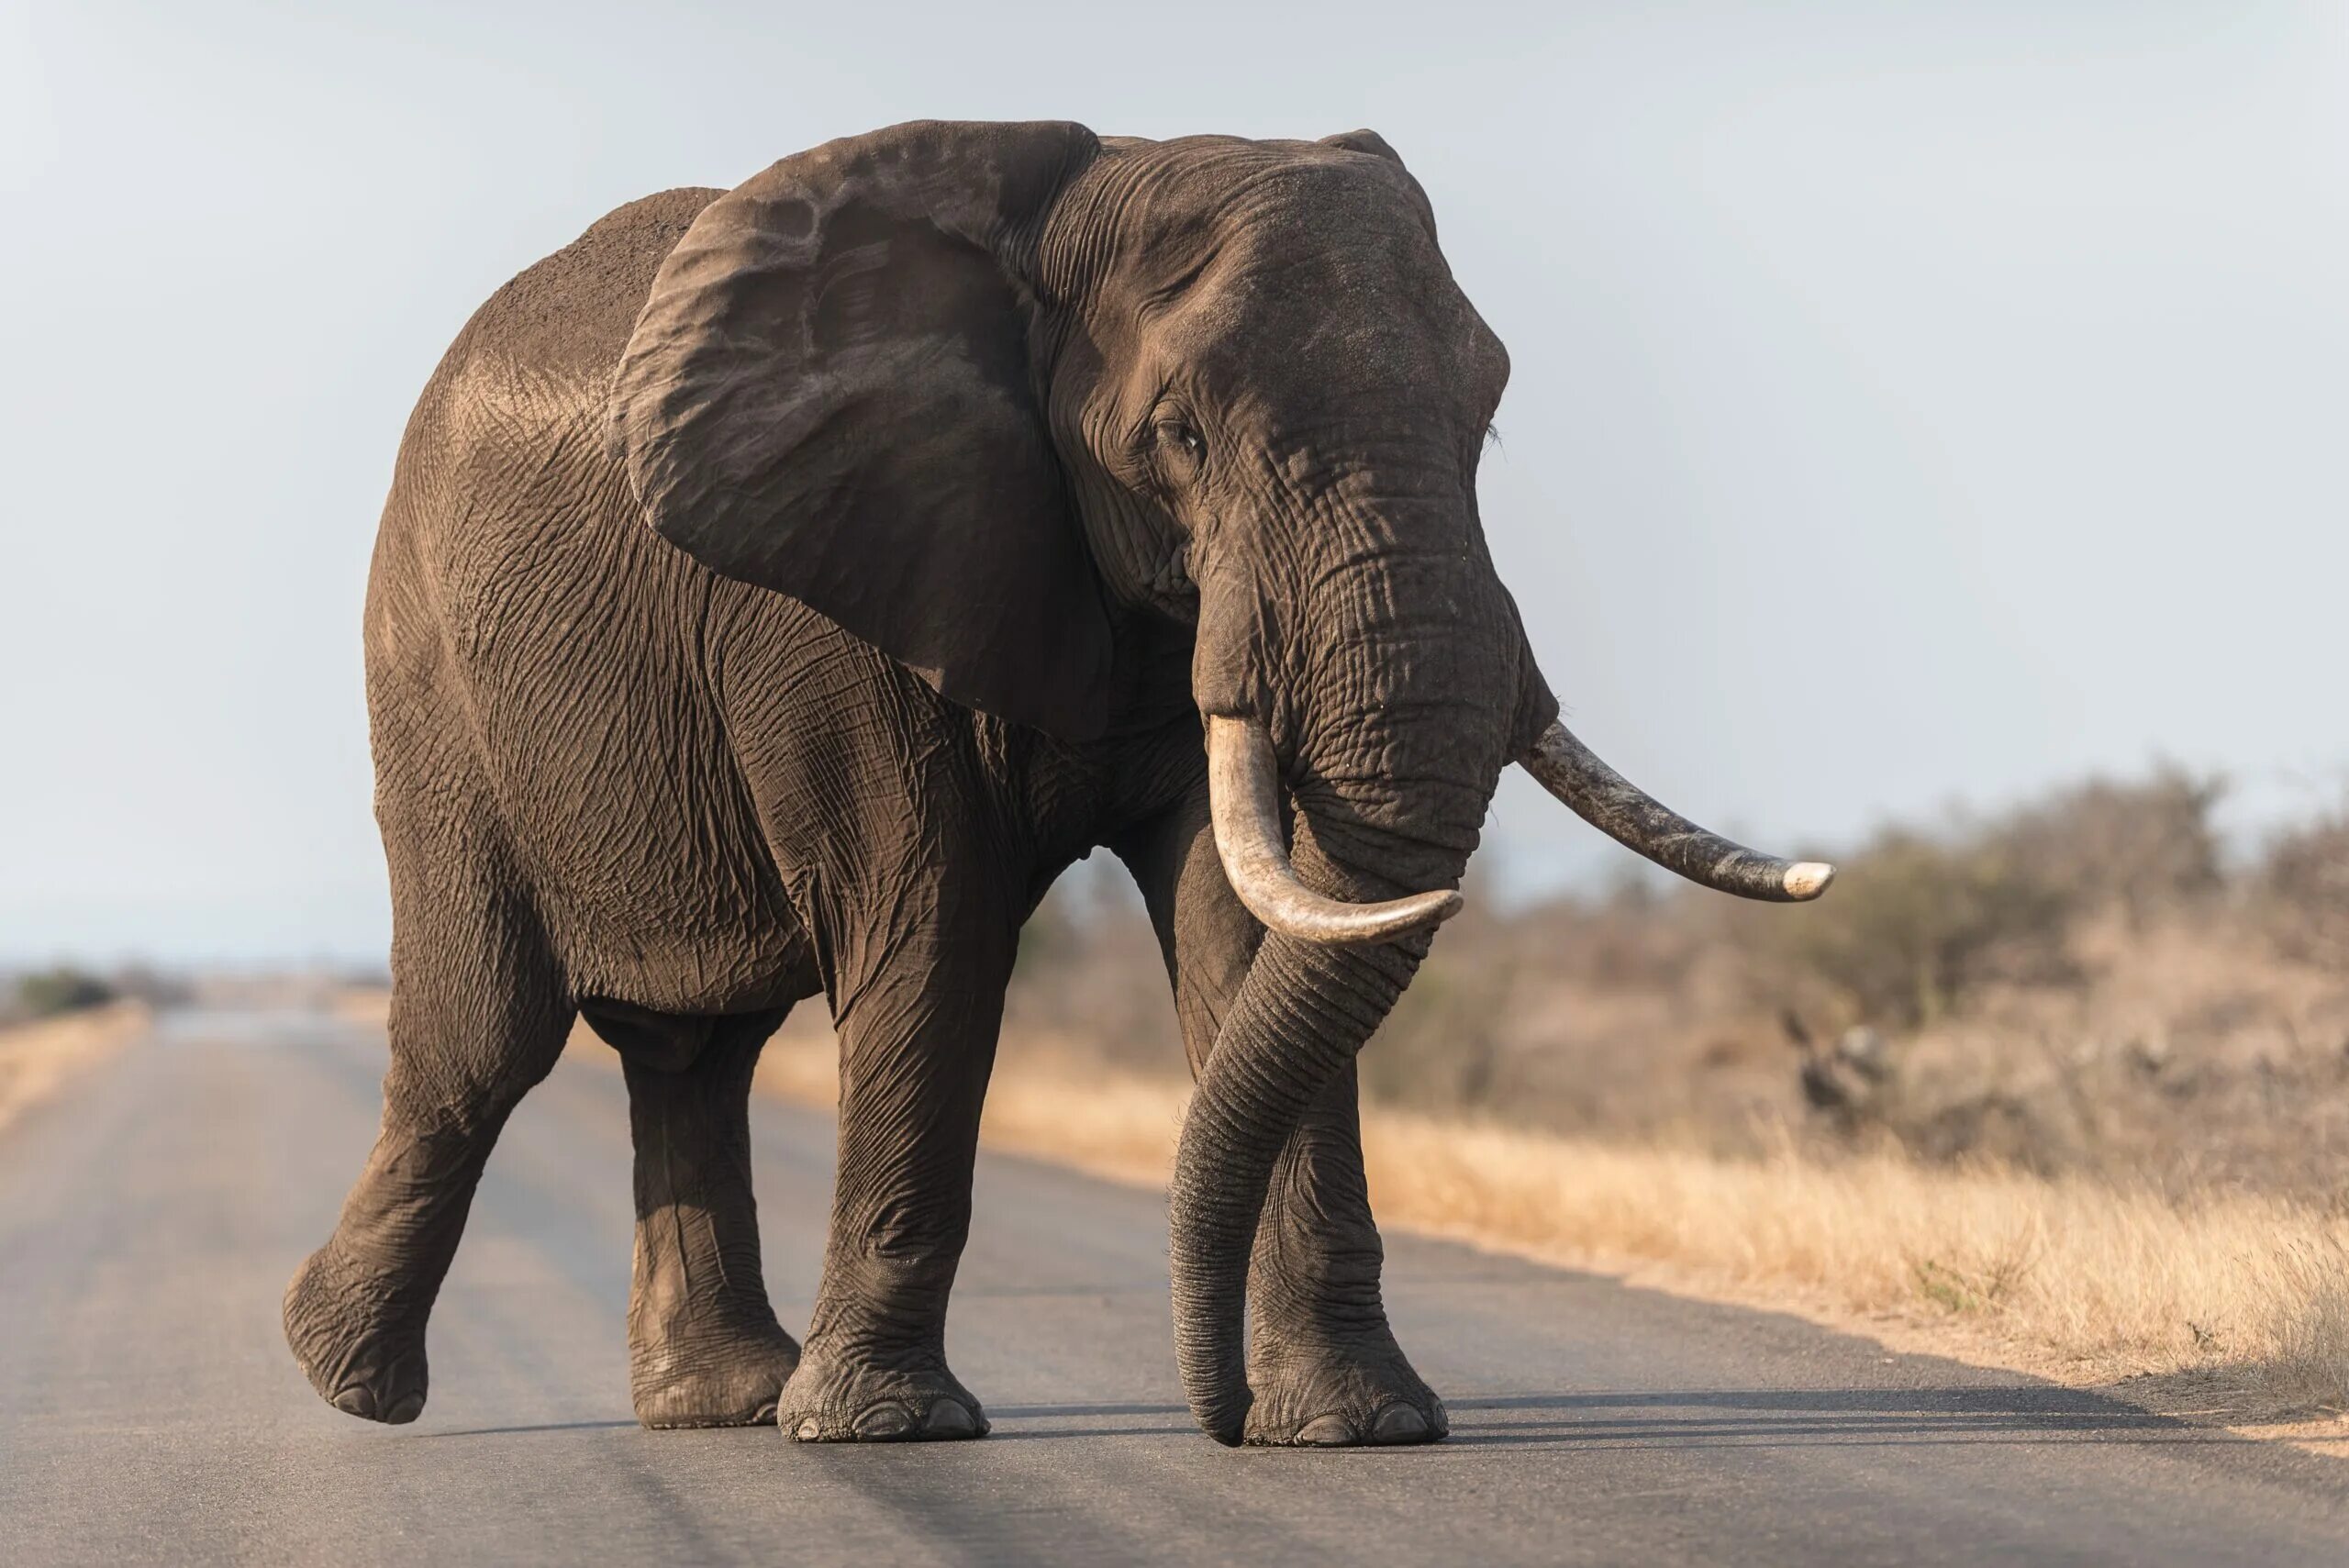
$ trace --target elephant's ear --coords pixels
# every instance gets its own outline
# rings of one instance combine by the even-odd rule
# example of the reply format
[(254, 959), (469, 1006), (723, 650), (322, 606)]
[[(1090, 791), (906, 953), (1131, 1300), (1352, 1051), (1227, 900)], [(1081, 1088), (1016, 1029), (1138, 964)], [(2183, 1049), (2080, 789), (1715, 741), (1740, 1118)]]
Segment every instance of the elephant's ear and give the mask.
[(792, 596), (906, 664), (952, 699), (1074, 740), (1097, 734), (1107, 721), (1112, 648), (1109, 617), (1040, 410), (1029, 359), (1029, 260), (1043, 215), (1067, 179), (1098, 150), (1093, 133), (1077, 125), (920, 122), (834, 142), (779, 162), (706, 207), (660, 269), (614, 379), (614, 437), (635, 495), (651, 525), (712, 571)]
[(1365, 128), (1335, 134), (1320, 139), (1319, 144), (1375, 156), (1398, 165), (1404, 162), (1393, 147), (1376, 131)]

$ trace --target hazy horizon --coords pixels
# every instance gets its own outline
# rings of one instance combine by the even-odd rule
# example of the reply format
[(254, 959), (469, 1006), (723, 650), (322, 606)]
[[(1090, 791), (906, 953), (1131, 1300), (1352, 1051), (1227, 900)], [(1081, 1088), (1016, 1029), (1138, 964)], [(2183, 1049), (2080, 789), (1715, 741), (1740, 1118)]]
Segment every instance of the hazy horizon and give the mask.
[[(0, 12), (0, 180), (24, 227), (0, 261), (12, 297), (1, 443), (17, 487), (0, 574), (0, 712), (15, 762), (0, 779), (0, 959), (382, 959), (389, 919), (366, 755), (358, 613), (374, 525), (406, 411), (459, 325), (502, 282), (621, 202), (681, 183), (731, 184), (803, 146), (909, 117), (1074, 117), (1106, 133), (1317, 136), (1368, 125), (1393, 142), (1431, 195), (1455, 274), (1508, 347), (1515, 370), (1481, 490), (1493, 551), (1578, 732), (1631, 777), (1695, 817), (1774, 848), (1848, 845), (1880, 822), (2009, 802), (2087, 773), (2137, 773), (2157, 756), (2233, 778), (2238, 834), (2338, 802), (2349, 773), (2349, 717), (2319, 684), (2340, 662), (2349, 538), (2349, 9), (2285, 5), (1600, 7), (1350, 6), (1342, 22), (1216, 4), (1163, 12), (907, 6), (795, 18), (740, 6), (678, 6), (640, 20), (601, 7), (409, 6), (354, 18), (247, 4), (182, 10), (100, 4)], [(1497, 799), (1480, 869), (1520, 890), (1605, 881), (1628, 857), (1513, 775)]]

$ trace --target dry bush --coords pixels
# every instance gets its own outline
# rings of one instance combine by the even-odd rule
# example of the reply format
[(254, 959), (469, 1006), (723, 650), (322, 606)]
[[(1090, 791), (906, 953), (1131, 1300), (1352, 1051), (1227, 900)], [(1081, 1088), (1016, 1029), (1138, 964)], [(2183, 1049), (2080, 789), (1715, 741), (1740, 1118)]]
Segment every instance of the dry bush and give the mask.
[(2261, 918), (2281, 951), (2302, 960), (2349, 968), (2349, 807), (2280, 836), (2271, 844), (2253, 885)]
[(9, 989), (12, 994), (0, 1001), (0, 1022), (38, 1019), (99, 1006), (116, 999), (118, 993), (113, 984), (95, 974), (70, 965), (61, 965), (19, 975)]
[(2132, 926), (2192, 905), (2220, 890), (2224, 881), (2225, 854), (2211, 815), (2225, 793), (2221, 782), (2163, 762), (2137, 782), (2094, 778), (2020, 807), (1994, 825), (1988, 835), (2083, 909), (2117, 908)]
[(2075, 905), (2072, 892), (2045, 875), (2039, 862), (1995, 834), (1951, 844), (1903, 829), (1885, 833), (1847, 863), (1833, 896), (1756, 929), (1764, 954), (1801, 978), (1823, 984), (1851, 1019), (1898, 1029), (1922, 1028), (1950, 1014), (1983, 986), (1998, 981), (2058, 982), (2071, 975), (2060, 939)]
[(1836, 893), (1813, 906), (1749, 916), (1733, 927), (1788, 993), (1824, 990), (1842, 1023), (1913, 1031), (1959, 1012), (1986, 988), (2000, 985), (2062, 986), (2081, 978), (2068, 938), (2078, 921), (2114, 911), (2132, 929), (2199, 906), (2223, 885), (2221, 848), (2210, 817), (2221, 785), (2165, 765), (2135, 783), (2095, 778), (1990, 818), (1955, 820), (1937, 832), (1891, 828), (1845, 859)]

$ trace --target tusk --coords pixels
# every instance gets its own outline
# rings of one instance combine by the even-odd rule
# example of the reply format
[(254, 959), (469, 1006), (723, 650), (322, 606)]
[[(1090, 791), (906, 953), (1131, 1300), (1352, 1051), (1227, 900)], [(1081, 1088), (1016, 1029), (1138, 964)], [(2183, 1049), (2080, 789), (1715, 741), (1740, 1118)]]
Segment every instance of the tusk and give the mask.
[(1211, 715), (1206, 717), (1210, 814), (1219, 853), (1229, 882), (1244, 906), (1271, 930), (1316, 943), (1376, 942), (1431, 928), (1458, 912), (1463, 902), (1457, 891), (1430, 892), (1380, 903), (1353, 904), (1319, 895), (1299, 880), (1286, 849), (1275, 752), (1264, 726), (1255, 719)]
[(1764, 855), (1703, 829), (1659, 804), (1601, 761), (1558, 721), (1553, 721), (1520, 762), (1555, 796), (1585, 819), (1634, 851), (1701, 885), (1749, 898), (1771, 901), (1806, 901), (1817, 897), (1832, 881), (1834, 866), (1816, 862), (1791, 862)]

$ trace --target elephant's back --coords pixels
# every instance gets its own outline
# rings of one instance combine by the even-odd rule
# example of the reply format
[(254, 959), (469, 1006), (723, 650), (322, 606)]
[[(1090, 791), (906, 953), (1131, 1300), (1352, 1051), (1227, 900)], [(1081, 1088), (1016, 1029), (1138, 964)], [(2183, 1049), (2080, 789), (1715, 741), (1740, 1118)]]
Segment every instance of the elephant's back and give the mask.
[[(629, 203), (599, 218), (576, 239), (508, 280), (474, 312), (451, 344), (419, 397), (403, 435), (377, 550), (380, 573), (386, 548), (414, 547), (429, 559), (462, 546), (446, 528), (461, 514), (472, 528), (495, 534), (507, 524), (473, 502), (497, 472), (535, 465), (552, 482), (587, 492), (608, 488), (618, 467), (597, 461), (606, 390), (659, 267), (703, 208), (721, 192), (683, 187)], [(570, 495), (558, 509), (575, 515), (600, 496)]]
[(575, 240), (504, 284), (466, 322), (426, 385), (405, 429), (379, 532), (371, 580), (368, 630), (371, 666), (412, 665), (433, 658), (430, 640), (491, 656), (502, 634), (533, 618), (517, 597), (550, 593), (569, 600), (683, 591), (672, 557), (633, 517), (620, 469), (602, 439), (607, 383), (660, 264), (718, 191), (690, 187), (646, 197), (607, 214)]
[(661, 264), (718, 190), (694, 187), (671, 190), (627, 204), (595, 222), (573, 242), (529, 267), (497, 289), (463, 325), (422, 392), (404, 434), (395, 481), (393, 506), (427, 504), (471, 458), (507, 456), (518, 447), (562, 445), (601, 422), (606, 389)]
[(481, 358), (530, 367), (551, 375), (602, 380), (618, 362), (659, 267), (701, 211), (724, 192), (715, 188), (684, 187), (632, 201), (600, 218), (570, 244), (523, 271), (495, 292), (477, 311), (451, 349), (449, 361)]

